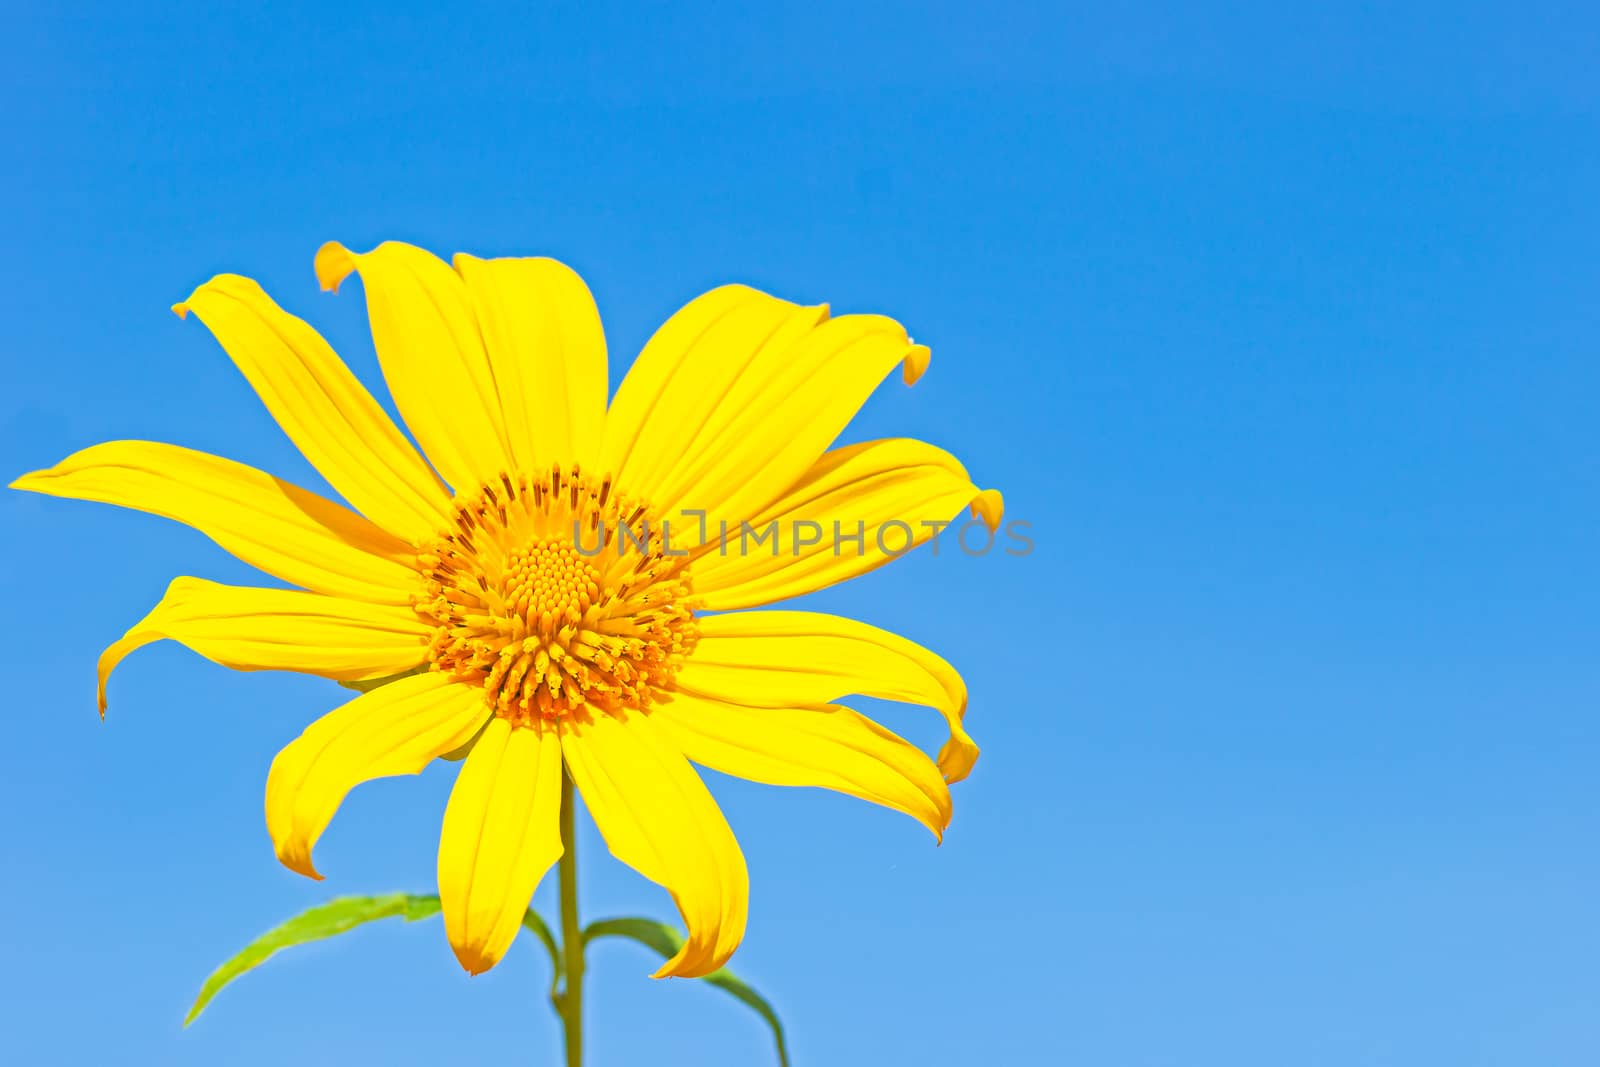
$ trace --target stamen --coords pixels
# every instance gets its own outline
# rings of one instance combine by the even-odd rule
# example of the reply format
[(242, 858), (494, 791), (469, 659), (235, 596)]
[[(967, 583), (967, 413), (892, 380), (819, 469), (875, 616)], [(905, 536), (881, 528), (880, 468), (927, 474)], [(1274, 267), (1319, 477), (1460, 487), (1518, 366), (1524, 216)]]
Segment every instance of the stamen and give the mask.
[(424, 579), (413, 609), (436, 627), (427, 644), (432, 668), (483, 688), (486, 704), (514, 724), (531, 725), (535, 719), (555, 720), (588, 710), (646, 709), (657, 700), (697, 641), (691, 586), (683, 557), (666, 557), (657, 531), (644, 534), (651, 508), (616, 492), (609, 476), (595, 478), (555, 466), (547, 478), (529, 479), (504, 472), (472, 496), (457, 496), (453, 527), (419, 548), (417, 560)]

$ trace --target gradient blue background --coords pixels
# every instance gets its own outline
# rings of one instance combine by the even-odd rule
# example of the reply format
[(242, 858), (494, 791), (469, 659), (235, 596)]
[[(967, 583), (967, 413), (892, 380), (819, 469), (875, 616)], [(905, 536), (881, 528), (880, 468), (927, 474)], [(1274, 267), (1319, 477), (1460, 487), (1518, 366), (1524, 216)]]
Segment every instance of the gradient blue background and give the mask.
[[(360, 294), (320, 295), (310, 261), (320, 242), (406, 238), (441, 252), (558, 255), (586, 275), (608, 324), (614, 381), (655, 324), (703, 287), (740, 279), (792, 298), (895, 314), (935, 351), (918, 388), (886, 384), (849, 435), (915, 435), (953, 449), (1036, 531), (1030, 558), (919, 556), (813, 601), (914, 636), (958, 662), (974, 694), (968, 724), (985, 748), (942, 849), (909, 820), (838, 796), (712, 780), (749, 857), (755, 898), (737, 968), (781, 1005), (798, 1064), (1508, 1065), (1600, 1063), (1600, 861), (1596, 854), (1600, 676), (1600, 425), (1598, 20), (1579, 5), (1370, 5), (1326, 15), (1255, 3), (1065, 10), (1005, 5), (808, 5), (783, 13), (620, 5), (462, 12), (278, 4), (175, 8), (136, 17), (114, 4), (7, 11), (0, 40), (6, 262), (0, 449), (9, 476), (103, 439), (149, 436), (216, 451), (319, 486), (204, 329), (165, 310), (215, 271), (250, 273), (378, 382)], [(178, 1023), (205, 973), (262, 928), (331, 894), (429, 887), (449, 768), (358, 789), (323, 840), (321, 886), (277, 866), (261, 820), (261, 788), (271, 755), (341, 694), (319, 680), (229, 673), (169, 644), (138, 653), (118, 674), (105, 726), (93, 714), (93, 659), (182, 572), (248, 583), (251, 572), (186, 528), (111, 508), (3, 494), (5, 739), (1, 752), (0, 1059), (27, 1064), (554, 1063), (559, 1032), (542, 999), (547, 965), (530, 941), (485, 978), (465, 978), (437, 925), (385, 924), (278, 960), (226, 992), (188, 1033)], [(765, 1064), (769, 1047), (758, 1020), (709, 987), (650, 981), (644, 951), (611, 942), (592, 952), (591, 1063)], [(610, 859), (586, 822), (581, 877), (586, 914), (672, 914), (667, 896)], [(932, 746), (933, 715), (894, 708), (889, 722)]]

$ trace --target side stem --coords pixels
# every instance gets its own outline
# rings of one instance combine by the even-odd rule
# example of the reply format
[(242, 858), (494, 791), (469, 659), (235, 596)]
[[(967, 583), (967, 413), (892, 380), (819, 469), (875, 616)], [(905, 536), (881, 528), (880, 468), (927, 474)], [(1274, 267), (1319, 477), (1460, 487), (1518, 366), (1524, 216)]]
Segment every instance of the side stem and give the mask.
[(560, 827), (563, 850), (559, 863), (560, 910), (565, 979), (560, 1004), (560, 1012), (565, 1033), (566, 1067), (582, 1067), (582, 986), (584, 974), (584, 948), (578, 912), (577, 893), (577, 868), (575, 822), (575, 793), (570, 776), (563, 772), (560, 814)]

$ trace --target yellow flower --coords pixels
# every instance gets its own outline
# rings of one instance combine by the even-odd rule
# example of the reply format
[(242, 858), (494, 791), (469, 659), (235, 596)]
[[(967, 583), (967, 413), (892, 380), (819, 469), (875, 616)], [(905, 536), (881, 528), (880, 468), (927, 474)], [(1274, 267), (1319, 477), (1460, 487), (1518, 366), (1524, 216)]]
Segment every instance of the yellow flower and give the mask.
[[(316, 879), (311, 849), (349, 790), (369, 778), (420, 772), (432, 759), (468, 752), (444, 814), (437, 873), (449, 940), (471, 973), (487, 970), (507, 951), (538, 882), (562, 853), (558, 824), (564, 765), (614, 856), (671, 892), (690, 936), (658, 975), (704, 976), (728, 960), (745, 931), (749, 882), (740, 847), (691, 762), (760, 782), (834, 789), (907, 813), (940, 835), (952, 814), (947, 784), (967, 775), (979, 751), (962, 728), (966, 687), (946, 661), (903, 638), (849, 619), (802, 611), (739, 611), (822, 588), (877, 567), (970, 505), (993, 528), (1000, 520), (1000, 495), (978, 489), (952, 455), (921, 442), (896, 438), (828, 450), (857, 409), (896, 364), (913, 383), (929, 359), (893, 319), (796, 305), (739, 285), (711, 290), (673, 315), (647, 343), (608, 408), (605, 339), (592, 295), (574, 271), (551, 259), (440, 259), (407, 244), (387, 243), (364, 255), (328, 243), (315, 258), (324, 289), (360, 273), (383, 375), (424, 459), (322, 338), (244, 276), (218, 275), (173, 309), (209, 326), (292, 441), (354, 510), (239, 463), (172, 445), (128, 440), (93, 446), (13, 483), (17, 489), (132, 507), (183, 522), (294, 589), (232, 587), (185, 576), (99, 660), (100, 711), (110, 670), (133, 649), (166, 637), (234, 670), (292, 670), (355, 683), (414, 672), (359, 696), (316, 721), (273, 760), (266, 789), (266, 824), (282, 863)], [(900, 737), (834, 701), (850, 693), (930, 706), (943, 714), (951, 734), (936, 763)]]

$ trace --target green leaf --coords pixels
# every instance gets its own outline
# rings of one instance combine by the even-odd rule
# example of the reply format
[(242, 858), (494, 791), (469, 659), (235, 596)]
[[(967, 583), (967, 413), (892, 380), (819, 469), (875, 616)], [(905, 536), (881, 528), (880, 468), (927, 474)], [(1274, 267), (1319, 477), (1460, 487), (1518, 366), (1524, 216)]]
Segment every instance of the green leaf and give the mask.
[(255, 968), (282, 949), (335, 936), (377, 919), (396, 916), (412, 921), (436, 914), (440, 909), (439, 897), (396, 893), (380, 896), (342, 897), (312, 908), (262, 935), (222, 965), (207, 978), (184, 1021), (185, 1028), (194, 1021), (219, 990), (241, 975)]
[[(585, 947), (595, 938), (610, 936), (626, 937), (649, 947), (665, 958), (675, 955), (684, 942), (683, 936), (666, 924), (643, 918), (615, 918), (593, 922), (582, 932)], [(787, 1067), (789, 1063), (783, 1027), (770, 1003), (749, 986), (726, 969), (722, 968), (704, 977), (704, 981), (725, 991), (756, 1011), (769, 1025), (774, 1035), (780, 1066)]]
[[(375, 920), (397, 916), (411, 922), (438, 914), (442, 906), (437, 895), (394, 893), (381, 896), (341, 897), (312, 908), (258, 937), (209, 976), (184, 1021), (185, 1028), (193, 1022), (222, 988), (285, 948), (333, 937)], [(553, 966), (552, 993), (561, 975), (561, 956), (552, 933), (541, 917), (530, 907), (521, 924), (536, 935), (548, 951)]]
[(558, 997), (559, 986), (564, 973), (564, 963), (561, 951), (551, 930), (540, 915), (531, 906), (526, 912), (521, 923), (523, 928), (533, 933), (543, 944), (549, 955), (552, 966), (549, 994), (553, 1005)]

